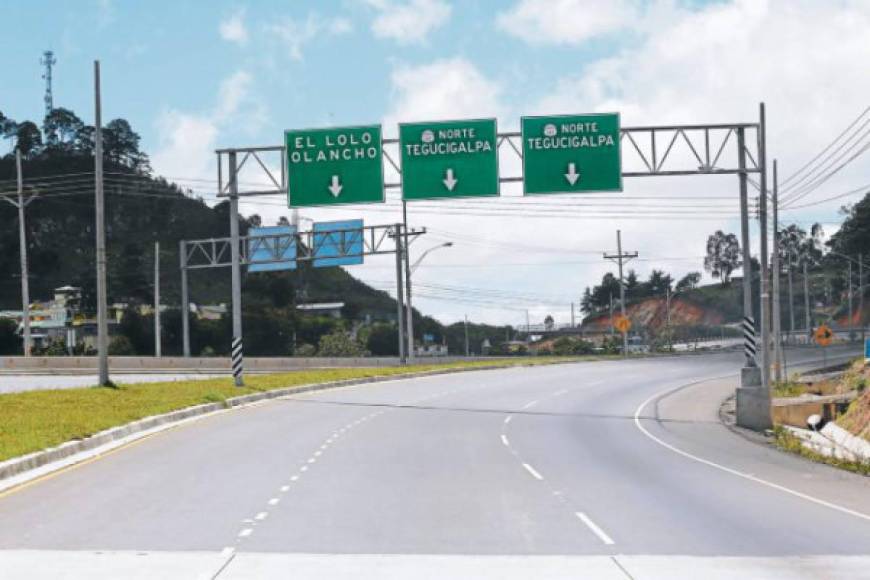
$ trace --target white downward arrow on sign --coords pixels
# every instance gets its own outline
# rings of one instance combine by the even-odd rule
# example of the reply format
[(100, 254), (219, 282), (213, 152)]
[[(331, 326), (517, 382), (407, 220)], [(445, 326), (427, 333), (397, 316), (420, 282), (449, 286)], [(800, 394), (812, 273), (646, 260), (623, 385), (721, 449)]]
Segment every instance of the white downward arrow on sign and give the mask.
[(446, 171), (446, 176), (443, 182), (448, 191), (452, 191), (457, 183), (459, 179), (454, 178), (454, 174), (453, 169), (449, 168)]
[(573, 186), (580, 178), (580, 174), (576, 170), (575, 163), (568, 163), (568, 173), (564, 174), (569, 184)]
[(334, 197), (338, 197), (341, 192), (343, 187), (340, 183), (338, 175), (333, 175), (331, 179), (331, 183), (328, 188), (330, 192)]

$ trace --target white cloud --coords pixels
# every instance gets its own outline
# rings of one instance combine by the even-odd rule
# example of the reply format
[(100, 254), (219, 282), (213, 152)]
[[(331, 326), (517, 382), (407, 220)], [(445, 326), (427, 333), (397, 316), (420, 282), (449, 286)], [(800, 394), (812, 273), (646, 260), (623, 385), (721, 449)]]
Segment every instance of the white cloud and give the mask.
[(593, 38), (607, 35), (622, 29), (632, 27), (641, 15), (636, 0), (609, 0), (605, 2), (598, 0), (520, 0), (515, 6), (497, 16), (496, 22), (499, 27), (508, 33), (534, 45), (559, 44), (580, 44)]
[[(222, 81), (218, 91), (218, 100), (211, 109), (203, 113), (188, 113), (173, 109), (166, 109), (160, 115), (156, 123), (159, 137), (158, 151), (152, 156), (152, 165), (157, 173), (171, 178), (175, 177), (212, 178), (214, 174), (214, 152), (221, 130), (229, 126), (239, 113), (243, 105), (251, 104), (255, 111), (259, 110), (257, 102), (251, 98), (252, 76), (245, 71), (237, 71)], [(250, 116), (246, 115), (246, 121), (250, 121)]]
[(385, 123), (390, 131), (398, 122), (469, 117), (493, 117), (505, 112), (505, 108), (501, 101), (502, 89), (500, 84), (481, 73), (472, 62), (463, 58), (451, 58), (417, 66), (402, 66), (394, 70), (391, 77), (393, 99), (390, 110), (385, 119)]
[(315, 13), (309, 13), (307, 17), (303, 20), (286, 17), (278, 23), (266, 26), (267, 31), (277, 36), (284, 44), (288, 51), (289, 56), (294, 60), (301, 61), (304, 57), (303, 50), (308, 43), (317, 39), (328, 36), (332, 37), (347, 34), (352, 30), (352, 24), (348, 19), (341, 17), (325, 18)]
[(372, 31), (376, 37), (391, 39), (403, 45), (414, 44), (422, 44), (426, 42), (430, 33), (448, 21), (452, 11), (452, 6), (443, 0), (409, 0), (405, 2), (399, 2), (391, 0), (366, 0), (368, 4), (378, 12), (372, 23)]
[(219, 23), (219, 33), (222, 39), (236, 44), (240, 46), (246, 45), (248, 40), (248, 31), (245, 22), (245, 9), (241, 8)]

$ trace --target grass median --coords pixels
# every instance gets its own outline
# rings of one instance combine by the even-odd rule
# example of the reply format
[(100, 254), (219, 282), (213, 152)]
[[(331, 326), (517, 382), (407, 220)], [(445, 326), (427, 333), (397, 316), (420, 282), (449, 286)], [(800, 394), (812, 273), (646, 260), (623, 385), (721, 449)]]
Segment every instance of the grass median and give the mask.
[(506, 366), (551, 364), (576, 360), (589, 360), (595, 357), (576, 358), (542, 357), (541, 358), (462, 362), (447, 364), (410, 365), (402, 367), (315, 369), (275, 374), (249, 375), (245, 377), (246, 387), (235, 387), (231, 378), (171, 381), (120, 385), (112, 388), (92, 387), (0, 394), (0, 461), (56, 446), (67, 441), (84, 438), (101, 431), (147, 417), (205, 403), (222, 402), (232, 397), (275, 389), (362, 378), (398, 376), (405, 374), (454, 369), (478, 369)]

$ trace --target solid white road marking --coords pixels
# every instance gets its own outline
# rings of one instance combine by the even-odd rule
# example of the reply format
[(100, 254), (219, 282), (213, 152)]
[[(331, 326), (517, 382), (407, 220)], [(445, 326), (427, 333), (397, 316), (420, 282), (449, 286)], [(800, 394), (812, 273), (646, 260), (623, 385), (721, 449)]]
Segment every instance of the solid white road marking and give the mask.
[(533, 467), (526, 463), (522, 463), (523, 467), (534, 477), (539, 480), (543, 480), (543, 478)]
[(506, 446), (509, 446), (509, 443), (507, 438), (503, 433), (501, 436), (502, 443)]
[(255, 516), (255, 520), (260, 521), (264, 520), (268, 516), (268, 512), (260, 512)]
[(253, 528), (245, 528), (239, 532), (238, 536), (241, 538), (250, 536), (253, 532)]
[(581, 512), (575, 512), (575, 515), (606, 545), (614, 545), (615, 543), (608, 535), (585, 514)]
[(640, 416), (644, 408), (652, 401), (682, 388), (670, 389), (654, 395), (645, 400), (636, 410), (634, 416), (634, 422), (636, 426), (645, 436), (669, 450), (688, 459), (771, 488), (828, 508), (865, 520), (870, 522), (870, 515), (835, 504), (803, 493), (740, 471), (697, 456), (682, 450), (664, 441), (651, 433), (641, 424)]

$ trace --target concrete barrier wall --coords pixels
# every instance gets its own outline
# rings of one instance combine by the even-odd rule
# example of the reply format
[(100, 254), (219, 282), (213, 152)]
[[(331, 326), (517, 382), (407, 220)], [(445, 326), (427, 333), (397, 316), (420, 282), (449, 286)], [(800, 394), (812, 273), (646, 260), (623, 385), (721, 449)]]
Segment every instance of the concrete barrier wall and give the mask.
[[(396, 366), (399, 362), (398, 357), (355, 357), (341, 358), (319, 357), (253, 357), (245, 359), (245, 370), (257, 372), (293, 370), (313, 368), (371, 367)], [(230, 358), (219, 357), (109, 357), (110, 371), (176, 371), (213, 372), (230, 371)], [(97, 357), (1, 357), (0, 362), (0, 370), (7, 372), (21, 371), (26, 372), (42, 371), (51, 372), (76, 371), (97, 371)], [(450, 357), (418, 357), (414, 363), (425, 364), (450, 363), (459, 361), (492, 360), (499, 357)]]

